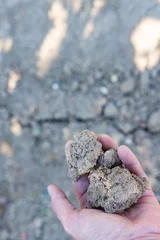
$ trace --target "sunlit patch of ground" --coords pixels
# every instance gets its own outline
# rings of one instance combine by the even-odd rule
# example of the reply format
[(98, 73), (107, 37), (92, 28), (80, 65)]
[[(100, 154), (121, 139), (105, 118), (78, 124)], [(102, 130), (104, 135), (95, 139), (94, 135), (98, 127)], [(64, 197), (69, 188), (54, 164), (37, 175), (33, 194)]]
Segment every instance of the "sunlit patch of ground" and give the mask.
[(83, 0), (73, 0), (73, 4), (72, 2), (73, 6), (73, 11), (74, 13), (78, 13), (80, 11), (82, 4)]
[(0, 40), (0, 53), (3, 52), (1, 53), (6, 53), (10, 51), (11, 50), (13, 45), (13, 41), (11, 37), (7, 37), (9, 38), (1, 39)]
[(11, 125), (10, 129), (12, 133), (16, 136), (20, 136), (22, 132), (22, 128), (21, 125), (18, 120), (14, 117), (11, 119)]
[(90, 37), (90, 36), (94, 31), (94, 21), (95, 17), (99, 14), (100, 11), (104, 6), (106, 2), (105, 0), (95, 0), (93, 4), (93, 6), (90, 13), (90, 19), (86, 24), (84, 28), (83, 34), (83, 38), (86, 39)]
[(5, 156), (9, 158), (10, 157), (13, 155), (13, 152), (11, 147), (9, 143), (5, 141), (0, 141), (0, 154)]
[(42, 43), (40, 48), (37, 52), (37, 62), (38, 74), (41, 78), (42, 77), (48, 72), (51, 63), (58, 55), (62, 42), (66, 35), (68, 26), (67, 19), (68, 21), (68, 13), (60, 1), (56, 0), (58, 1), (54, 1), (48, 13), (48, 15), (49, 19), (53, 21), (53, 26), (49, 31), (45, 37), (43, 43)]
[(19, 74), (17, 71), (13, 71), (13, 69), (10, 73), (8, 81), (8, 91), (9, 93), (13, 93), (16, 87), (18, 82), (21, 78), (20, 72)]
[(135, 29), (133, 32), (131, 36), (131, 41), (133, 45), (135, 53), (134, 57), (134, 61), (138, 69), (143, 72), (146, 69), (151, 69), (156, 66), (160, 59), (160, 20), (148, 17), (143, 19)]

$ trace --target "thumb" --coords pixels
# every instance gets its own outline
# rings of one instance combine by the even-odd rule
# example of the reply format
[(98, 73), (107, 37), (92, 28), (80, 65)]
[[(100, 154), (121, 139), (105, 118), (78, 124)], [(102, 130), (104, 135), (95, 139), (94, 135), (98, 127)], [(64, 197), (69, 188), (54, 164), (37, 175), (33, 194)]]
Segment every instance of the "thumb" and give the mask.
[(76, 223), (79, 213), (75, 208), (72, 203), (68, 200), (65, 194), (60, 188), (55, 185), (49, 185), (48, 188), (48, 192), (50, 196), (51, 200), (52, 209), (58, 218), (61, 222), (65, 231), (74, 238), (75, 238), (75, 236), (73, 228), (76, 224)]
[[(102, 210), (90, 209), (82, 209), (79, 213), (67, 198), (63, 191), (55, 185), (51, 185), (48, 187), (48, 191), (51, 197), (52, 208), (55, 213), (61, 222), (66, 232), (75, 239), (80, 240), (84, 240), (110, 239), (117, 239), (116, 236), (123, 235), (123, 236), (127, 235), (130, 229), (130, 224), (127, 219), (121, 216), (112, 214), (105, 214)], [(122, 230), (128, 225), (128, 229), (124, 234)], [(126, 237), (122, 237), (121, 239), (126, 239)]]

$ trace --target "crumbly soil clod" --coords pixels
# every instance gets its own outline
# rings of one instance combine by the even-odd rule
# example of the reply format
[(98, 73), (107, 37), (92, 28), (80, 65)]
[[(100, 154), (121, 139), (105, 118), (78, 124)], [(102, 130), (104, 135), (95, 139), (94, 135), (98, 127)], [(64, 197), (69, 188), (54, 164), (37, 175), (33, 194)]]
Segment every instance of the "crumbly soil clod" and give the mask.
[(118, 213), (122, 212), (133, 204), (137, 202), (137, 201), (147, 189), (148, 185), (148, 182), (146, 178), (139, 177), (135, 175), (130, 173), (128, 169), (127, 169), (118, 166), (111, 169), (108, 169), (104, 167), (101, 167), (95, 170), (90, 173), (89, 178), (90, 184), (88, 188), (87, 195), (88, 201), (91, 206), (95, 208), (100, 208), (104, 209), (108, 213)]
[(74, 139), (75, 139), (68, 147), (67, 146), (65, 151), (66, 155), (66, 158), (68, 163), (69, 169), (69, 175), (72, 179), (74, 181), (78, 181), (79, 177), (85, 174), (85, 173), (89, 173), (92, 168), (97, 164), (97, 160), (101, 154), (102, 150), (102, 146), (100, 142), (97, 141), (97, 138), (95, 134), (87, 130), (84, 130), (74, 135)]
[(122, 165), (122, 162), (119, 157), (117, 153), (117, 148), (113, 148), (107, 151), (99, 157), (98, 162), (100, 165), (101, 166), (109, 168), (111, 168)]

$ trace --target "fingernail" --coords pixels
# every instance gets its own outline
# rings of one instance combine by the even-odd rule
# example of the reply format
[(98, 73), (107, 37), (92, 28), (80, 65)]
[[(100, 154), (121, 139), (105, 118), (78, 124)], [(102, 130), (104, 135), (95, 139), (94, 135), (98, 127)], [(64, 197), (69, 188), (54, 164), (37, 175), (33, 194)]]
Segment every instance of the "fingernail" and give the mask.
[(47, 188), (48, 192), (51, 198), (52, 194), (52, 187), (49, 185)]

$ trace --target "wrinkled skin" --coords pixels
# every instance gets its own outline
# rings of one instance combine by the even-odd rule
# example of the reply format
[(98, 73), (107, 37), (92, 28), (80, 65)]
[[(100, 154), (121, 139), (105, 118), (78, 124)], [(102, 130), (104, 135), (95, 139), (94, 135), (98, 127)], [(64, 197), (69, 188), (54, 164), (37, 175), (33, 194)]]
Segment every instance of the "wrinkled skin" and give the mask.
[[(86, 194), (88, 186), (88, 180), (87, 176), (82, 176), (77, 183), (73, 183), (78, 202), (81, 209), (82, 210), (78, 211), (67, 198), (63, 191), (58, 187), (54, 185), (50, 185), (48, 189), (51, 199), (52, 208), (55, 213), (61, 222), (66, 232), (70, 235), (75, 239), (80, 240), (124, 240), (146, 240), (144, 239), (153, 240), (160, 240), (160, 206), (150, 186), (148, 189), (138, 201), (137, 203), (130, 208), (124, 212), (120, 214), (108, 214), (100, 210), (90, 209), (86, 209), (87, 205)], [(139, 162), (135, 156), (128, 147), (124, 146), (120, 146), (118, 149), (118, 154), (123, 163), (130, 171), (138, 176), (143, 177), (147, 177), (142, 168)], [(99, 135), (99, 140), (102, 144), (104, 150), (107, 150), (116, 146), (111, 138), (107, 135)]]

